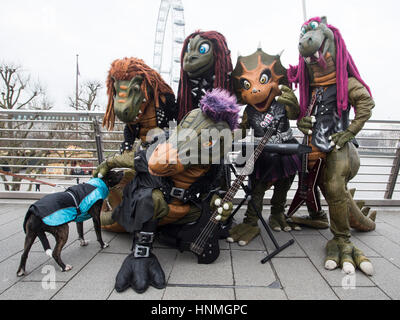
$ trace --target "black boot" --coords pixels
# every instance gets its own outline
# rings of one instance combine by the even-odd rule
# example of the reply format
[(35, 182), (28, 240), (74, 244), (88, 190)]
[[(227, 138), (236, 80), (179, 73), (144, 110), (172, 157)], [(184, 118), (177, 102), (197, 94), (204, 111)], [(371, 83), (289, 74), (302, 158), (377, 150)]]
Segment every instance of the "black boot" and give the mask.
[(134, 240), (132, 249), (133, 251), (125, 260), (122, 265), (120, 270), (117, 275), (116, 279), (115, 288), (117, 292), (125, 291), (129, 286), (138, 293), (144, 293), (150, 285), (159, 289), (165, 288), (166, 284), (164, 272), (156, 256), (151, 251), (157, 225), (157, 221), (149, 221), (144, 224), (142, 231), (135, 232)]

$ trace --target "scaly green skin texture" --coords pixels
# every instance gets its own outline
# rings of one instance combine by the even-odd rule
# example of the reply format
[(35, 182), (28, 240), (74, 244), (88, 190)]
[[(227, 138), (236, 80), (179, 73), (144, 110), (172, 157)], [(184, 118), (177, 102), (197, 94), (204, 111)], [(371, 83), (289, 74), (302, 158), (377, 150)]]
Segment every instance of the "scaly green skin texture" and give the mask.
[(111, 191), (106, 200), (106, 205), (101, 213), (101, 223), (102, 227), (106, 228), (111, 227), (110, 231), (116, 231), (121, 232), (125, 230), (123, 228), (115, 225), (112, 216), (113, 209), (117, 207), (122, 200), (124, 187), (133, 179), (135, 175), (134, 162), (134, 151), (126, 151), (122, 154), (117, 154), (113, 156), (108, 158), (99, 165), (94, 172), (94, 177), (101, 176), (105, 176), (107, 172), (114, 168), (129, 168), (128, 170), (124, 170), (124, 174), (122, 179), (120, 183)]
[(100, 173), (100, 176), (105, 176), (108, 171), (114, 168), (128, 168), (132, 170), (134, 170), (134, 151), (131, 151), (127, 152), (127, 151), (122, 154), (118, 154), (108, 158), (99, 165), (94, 172), (94, 176), (97, 177)]
[(297, 98), (292, 90), (288, 87), (284, 85), (280, 85), (280, 89), (282, 93), (277, 99), (277, 102), (285, 106), (286, 111), (288, 119), (293, 120), (297, 119), (299, 115), (300, 111), (299, 104)]
[[(145, 94), (141, 88), (143, 80), (143, 76), (136, 76), (129, 80), (115, 80), (114, 83), (115, 94), (113, 98), (114, 100), (114, 111), (117, 118), (124, 123), (131, 123), (137, 121), (141, 112), (141, 106), (146, 103)], [(98, 166), (94, 172), (94, 176), (105, 176), (107, 172), (114, 168), (128, 168), (130, 169), (124, 172), (124, 177), (118, 187), (112, 191), (106, 200), (107, 206), (105, 211), (102, 211), (102, 226), (109, 226), (113, 224), (112, 216), (112, 210), (107, 209), (114, 209), (122, 200), (122, 195), (123, 189), (133, 178), (135, 174), (134, 165), (134, 151), (126, 151), (122, 154), (117, 154), (105, 160)], [(152, 88), (147, 89), (148, 94), (152, 94)]]
[[(293, 120), (298, 118), (300, 110), (298, 100), (292, 89), (282, 84), (286, 82), (286, 70), (281, 64), (279, 56), (272, 56), (264, 52), (260, 48), (253, 54), (246, 57), (239, 57), (235, 70), (232, 74), (235, 92), (239, 100), (250, 108), (255, 106), (255, 104), (262, 104), (269, 108), (272, 102), (269, 98), (272, 94), (275, 100), (285, 107), (287, 118)], [(273, 184), (265, 181), (256, 182), (251, 191), (251, 201), (248, 205), (243, 222), (233, 227), (229, 232), (228, 242), (236, 242), (241, 246), (245, 246), (257, 236), (260, 234), (257, 212), (262, 212), (263, 200), (266, 191), (274, 186), (273, 195), (271, 199), (271, 214), (268, 221), (270, 227), (275, 231), (292, 231), (292, 225), (295, 230), (301, 229), (296, 224), (289, 225), (284, 215), (284, 209), (287, 198), (287, 194), (293, 181), (293, 176), (280, 179)], [(245, 110), (241, 125), (242, 133), (242, 137), (246, 136), (246, 130), (250, 128), (247, 119), (247, 113)], [(267, 67), (270, 72), (270, 76), (267, 82), (259, 82)], [(248, 82), (248, 88), (243, 86), (244, 80)], [(252, 98), (254, 94), (262, 98)]]
[[(129, 81), (127, 80), (115, 80), (114, 85), (115, 91), (116, 93), (114, 97), (114, 110), (115, 114), (119, 120), (125, 123), (131, 123), (137, 120), (137, 116), (141, 113), (140, 108), (145, 101), (145, 94), (141, 89), (141, 85), (143, 81), (143, 77), (139, 76), (136, 76)], [(98, 175), (103, 176), (110, 170), (114, 168), (127, 168), (134, 169), (134, 152), (125, 152), (121, 155), (117, 154), (107, 159), (98, 166), (94, 172), (94, 176), (97, 177)]]
[(145, 102), (145, 93), (140, 89), (144, 78), (140, 76), (136, 76), (129, 81), (121, 80), (115, 80), (114, 86), (116, 94), (114, 98), (114, 110), (116, 115), (122, 122), (126, 123), (130, 123), (136, 121), (139, 114), (141, 105)]
[(241, 246), (247, 245), (251, 241), (260, 234), (260, 229), (258, 226), (258, 221), (259, 219), (256, 211), (262, 212), (263, 203), (263, 199), (266, 191), (271, 188), (272, 184), (274, 187), (274, 192), (271, 201), (271, 213), (268, 222), (269, 226), (275, 231), (292, 231), (291, 227), (287, 222), (284, 215), (284, 209), (286, 202), (287, 193), (292, 183), (292, 179), (288, 178), (278, 180), (278, 181), (273, 184), (262, 181), (258, 182), (252, 190), (251, 199), (248, 205), (243, 222), (237, 225), (230, 230), (230, 236), (227, 240), (230, 242), (236, 242)]
[(183, 62), (183, 70), (188, 73), (189, 78), (196, 78), (208, 73), (212, 68), (214, 64), (213, 47), (211, 41), (203, 38), (199, 35), (197, 35), (192, 39), (190, 39), (188, 46), (187, 51), (184, 55)]
[[(327, 22), (325, 17), (321, 17), (321, 21), (316, 28), (311, 22), (309, 25), (302, 27), (298, 48), (301, 56), (304, 57), (307, 65), (318, 64), (313, 58), (317, 52), (324, 57), (328, 51), (335, 62), (336, 60), (336, 49), (333, 32), (327, 27)], [(323, 46), (322, 50), (319, 49)]]
[[(327, 155), (318, 181), (318, 185), (329, 206), (330, 228), (334, 236), (327, 244), (326, 251), (325, 268), (331, 270), (340, 266), (345, 273), (352, 273), (359, 267), (365, 274), (370, 275), (374, 272), (372, 265), (362, 252), (353, 245), (350, 240), (350, 226), (364, 231), (375, 230), (374, 215), (364, 216), (369, 210), (360, 210), (347, 188), (347, 184), (358, 172), (360, 161), (358, 153), (351, 141), (361, 129), (370, 116), (374, 103), (365, 87), (354, 78), (350, 77), (348, 85), (348, 94), (349, 102), (356, 110), (355, 118), (346, 130), (333, 134), (330, 139), (335, 148)], [(310, 79), (313, 79), (313, 71), (318, 70), (325, 72), (321, 65), (317, 66), (317, 58), (329, 52), (335, 62), (336, 55), (333, 34), (327, 26), (326, 18), (322, 18), (320, 23), (314, 21), (303, 27), (301, 32), (299, 44), (299, 52), (304, 59), (308, 68)], [(297, 122), (299, 130), (305, 134), (311, 134), (313, 127), (312, 117), (304, 117)]]
[[(219, 163), (221, 158), (229, 151), (224, 149), (229, 147), (231, 143), (224, 144), (224, 138), (220, 138), (213, 141), (211, 152), (205, 158), (203, 153), (204, 149), (202, 145), (202, 134), (204, 130), (217, 130), (222, 133), (225, 129), (230, 134), (226, 137), (231, 138), (231, 132), (228, 125), (224, 122), (216, 123), (208, 117), (199, 108), (191, 111), (179, 124), (171, 133), (169, 139), (165, 142), (171, 145), (177, 152), (180, 161), (185, 169), (200, 167), (204, 166), (199, 163)], [(229, 216), (233, 207), (232, 202), (222, 203), (222, 199), (215, 195), (211, 198), (210, 205), (211, 211), (220, 208), (219, 218), (221, 222), (225, 221)], [(153, 190), (154, 216), (155, 219), (160, 220), (168, 214), (168, 206), (161, 192), (154, 193)], [(195, 221), (199, 218), (201, 211), (196, 205), (192, 204), (189, 213), (175, 223), (181, 224)], [(149, 159), (154, 150), (152, 146), (147, 150)], [(171, 161), (168, 165), (172, 168), (177, 166), (176, 161)]]
[[(154, 219), (160, 220), (168, 215), (169, 211), (168, 203), (165, 201), (163, 193), (159, 189), (154, 189), (152, 195), (154, 207)], [(223, 222), (227, 220), (230, 215), (232, 211), (233, 206), (232, 202), (226, 202), (226, 206), (224, 209), (224, 204), (219, 196), (214, 194), (210, 201), (210, 207), (211, 211), (218, 209), (219, 207), (223, 208), (220, 214), (220, 221)], [(189, 223), (195, 221), (200, 217), (201, 213), (201, 209), (195, 205), (192, 205), (188, 214), (176, 222), (178, 224), (184, 224)]]
[[(136, 76), (129, 80), (115, 80), (114, 85), (115, 92), (114, 101), (114, 110), (115, 114), (119, 120), (125, 123), (131, 123), (136, 121), (138, 116), (141, 112), (140, 107), (141, 109), (142, 104), (146, 102), (145, 95), (141, 87), (143, 80), (143, 76)], [(121, 155), (115, 155), (109, 158), (99, 165), (94, 172), (94, 176), (97, 177), (98, 175), (103, 176), (110, 170), (114, 168), (127, 168), (134, 169), (134, 164), (133, 160), (134, 156), (134, 152), (125, 152)], [(147, 92), (151, 93), (152, 91), (149, 87)]]

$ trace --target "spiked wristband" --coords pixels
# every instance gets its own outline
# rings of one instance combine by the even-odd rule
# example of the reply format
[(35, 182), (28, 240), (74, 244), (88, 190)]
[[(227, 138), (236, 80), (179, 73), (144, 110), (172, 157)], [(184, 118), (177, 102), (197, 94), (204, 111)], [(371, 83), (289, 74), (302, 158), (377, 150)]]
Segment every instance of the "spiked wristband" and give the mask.
[(133, 143), (131, 143), (126, 141), (122, 143), (121, 142), (120, 149), (120, 154), (121, 154), (125, 151), (131, 151), (133, 146)]

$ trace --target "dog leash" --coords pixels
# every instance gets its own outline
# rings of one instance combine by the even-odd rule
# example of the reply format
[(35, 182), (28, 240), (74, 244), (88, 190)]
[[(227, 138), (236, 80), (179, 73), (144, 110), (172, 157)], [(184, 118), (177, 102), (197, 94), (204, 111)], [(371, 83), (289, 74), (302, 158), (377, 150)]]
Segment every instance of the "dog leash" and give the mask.
[(36, 179), (32, 178), (22, 175), (15, 174), (10, 172), (5, 172), (7, 171), (0, 170), (0, 174), (1, 173), (5, 175), (13, 176), (22, 179), (27, 180), (32, 182), (36, 182), (42, 184), (48, 185), (52, 187), (57, 187), (66, 189), (65, 187), (60, 185), (51, 183)]

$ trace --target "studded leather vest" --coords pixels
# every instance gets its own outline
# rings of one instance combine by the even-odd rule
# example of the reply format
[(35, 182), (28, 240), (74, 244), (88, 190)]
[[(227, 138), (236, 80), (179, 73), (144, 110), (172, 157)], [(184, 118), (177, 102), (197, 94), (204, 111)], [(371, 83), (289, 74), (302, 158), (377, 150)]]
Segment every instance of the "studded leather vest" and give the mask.
[(189, 79), (191, 86), (192, 105), (194, 109), (198, 106), (199, 102), (206, 92), (213, 89), (213, 84), (215, 79), (215, 75), (214, 75), (210, 77), (205, 77), (199, 78)]
[(290, 125), (289, 120), (286, 115), (286, 111), (284, 106), (275, 101), (273, 101), (270, 107), (265, 111), (261, 112), (250, 106), (246, 106), (247, 120), (249, 125), (254, 131), (255, 137), (263, 137), (268, 127), (264, 119), (269, 116), (271, 116), (276, 119), (279, 118), (281, 119), (277, 125), (276, 130), (274, 134), (268, 141), (270, 143), (282, 143), (293, 138), (292, 131)]
[[(317, 87), (312, 95), (317, 94), (316, 104), (312, 114), (316, 117), (316, 122), (313, 127), (311, 143), (319, 149), (320, 151), (328, 153), (334, 148), (330, 146), (329, 137), (333, 134), (347, 129), (349, 125), (349, 113), (350, 107), (346, 110), (342, 112), (342, 116), (339, 118), (337, 111), (337, 94), (336, 85), (332, 85), (325, 88), (323, 87)], [(356, 140), (351, 141), (357, 146)]]
[(169, 126), (169, 122), (175, 120), (177, 117), (177, 107), (175, 102), (175, 98), (173, 94), (165, 94), (165, 103), (159, 98), (159, 107), (157, 108), (153, 105), (149, 106), (146, 110), (141, 122), (134, 124), (126, 124), (124, 128), (124, 141), (120, 146), (120, 151), (121, 155), (124, 151), (131, 151), (136, 138), (142, 139), (142, 143), (146, 143), (146, 135), (148, 131), (157, 127), (166, 130)]

